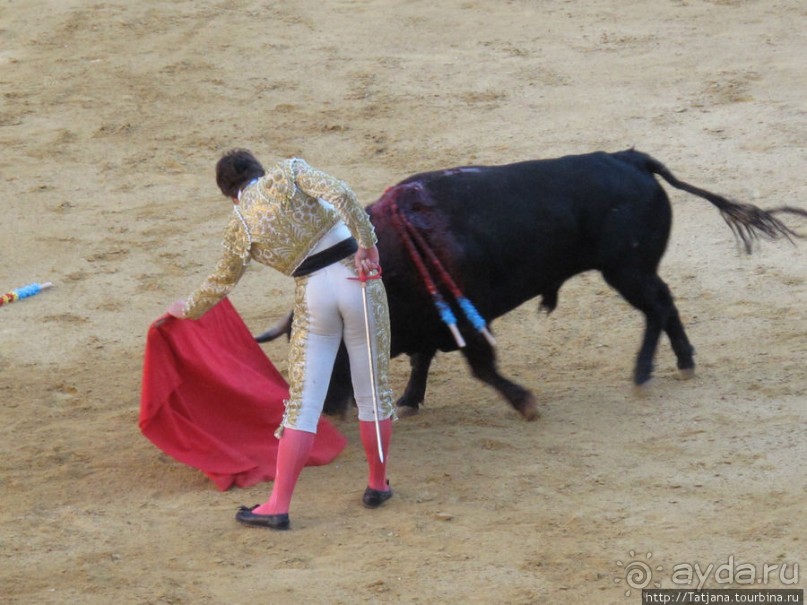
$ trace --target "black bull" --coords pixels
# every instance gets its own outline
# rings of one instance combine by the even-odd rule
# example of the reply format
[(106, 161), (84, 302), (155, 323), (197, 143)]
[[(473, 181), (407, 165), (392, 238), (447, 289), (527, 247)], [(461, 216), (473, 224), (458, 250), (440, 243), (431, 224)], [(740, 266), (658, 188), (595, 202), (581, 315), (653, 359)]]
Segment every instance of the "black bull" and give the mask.
[[(680, 181), (656, 159), (634, 150), (608, 154), (603, 152), (490, 167), (467, 167), (417, 174), (388, 189), (380, 199), (367, 208), (376, 230), (390, 312), (392, 357), (405, 353), (410, 357), (411, 375), (398, 405), (401, 411), (415, 411), (424, 400), (429, 367), (437, 351), (453, 351), (459, 347), (441, 319), (407, 246), (401, 217), (413, 226), (478, 312), (489, 322), (539, 295), (542, 307), (551, 312), (556, 306), (561, 285), (572, 276), (591, 270), (599, 270), (608, 284), (645, 315), (646, 326), (633, 373), (636, 386), (650, 380), (655, 352), (662, 331), (668, 335), (680, 370), (686, 374), (694, 372), (693, 350), (667, 285), (656, 273), (671, 231), (672, 212), (668, 196), (653, 175), (658, 175), (674, 187), (708, 200), (717, 208), (748, 253), (757, 237), (773, 238), (798, 236), (773, 215), (783, 212), (806, 216), (806, 211), (788, 206), (766, 211), (749, 204), (740, 204)], [(495, 388), (527, 420), (538, 416), (533, 393), (501, 375), (497, 370), (495, 348), (455, 309), (458, 327), (467, 345), (461, 349), (475, 377)], [(331, 414), (343, 413), (352, 395), (346, 354), (343, 346), (335, 365), (324, 411)], [(288, 321), (256, 338), (260, 343), (270, 340), (290, 327)], [(453, 300), (444, 289), (444, 300)]]

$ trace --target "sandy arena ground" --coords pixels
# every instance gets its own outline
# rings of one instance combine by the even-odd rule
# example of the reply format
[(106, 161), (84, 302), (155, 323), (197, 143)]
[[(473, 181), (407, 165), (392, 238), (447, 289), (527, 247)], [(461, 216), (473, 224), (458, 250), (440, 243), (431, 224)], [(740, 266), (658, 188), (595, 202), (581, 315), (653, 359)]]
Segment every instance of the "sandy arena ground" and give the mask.
[[(543, 417), (524, 423), (494, 392), (471, 378), (457, 353), (437, 357), (422, 414), (397, 423), (389, 471), (397, 496), (378, 512), (360, 507), (366, 470), (354, 418), (336, 422), (351, 443), (333, 465), (305, 470), (292, 507), (293, 532), (242, 529), (232, 518), (238, 505), (264, 501), (270, 484), (221, 493), (199, 472), (165, 456), (139, 433), (137, 424), (145, 332), (172, 299), (189, 294), (213, 266), (229, 208), (214, 186), (212, 168), (222, 150), (246, 145), (266, 162), (296, 154), (350, 182), (365, 205), (411, 172), (472, 163), (496, 163), (634, 146), (661, 159), (683, 180), (760, 206), (805, 205), (807, 7), (802, 0), (332, 0), (111, 0), (9, 0), (0, 4), (0, 174), (3, 181), (0, 266), (0, 290), (49, 279), (54, 289), (0, 309), (0, 604), (88, 604), (417, 603), (638, 604), (641, 586), (694, 587), (681, 574), (700, 565), (710, 587), (741, 586), (753, 567), (757, 587), (804, 587), (807, 562), (807, 439), (807, 244), (765, 243), (752, 257), (742, 254), (719, 215), (707, 202), (670, 189), (676, 224), (662, 268), (698, 353), (697, 379), (681, 381), (666, 340), (658, 350), (656, 379), (644, 397), (634, 397), (629, 378), (644, 321), (594, 274), (567, 283), (553, 316), (539, 314), (535, 300), (496, 322), (503, 371), (535, 391)], [(254, 264), (231, 298), (252, 331), (262, 330), (291, 307), (291, 281)], [(285, 370), (286, 342), (264, 347), (278, 368)], [(396, 391), (404, 387), (409, 362), (399, 357), (393, 364)], [(630, 574), (644, 565), (652, 572), (643, 579)]]

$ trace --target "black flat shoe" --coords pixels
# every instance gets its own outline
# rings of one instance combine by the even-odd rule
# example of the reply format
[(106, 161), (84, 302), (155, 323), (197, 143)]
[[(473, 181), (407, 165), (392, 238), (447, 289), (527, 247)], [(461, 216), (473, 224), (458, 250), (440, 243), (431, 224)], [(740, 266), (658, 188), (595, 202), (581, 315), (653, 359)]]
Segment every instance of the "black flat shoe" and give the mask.
[(377, 508), (392, 497), (393, 493), (392, 489), (388, 487), (386, 491), (375, 490), (369, 487), (367, 487), (363, 495), (362, 500), (364, 507), (372, 509)]
[(260, 505), (256, 505), (252, 507), (241, 506), (235, 515), (235, 519), (242, 524), (255, 527), (263, 527), (278, 530), (288, 530), (290, 526), (289, 514), (271, 514), (267, 515), (261, 514), (256, 514), (251, 512)]

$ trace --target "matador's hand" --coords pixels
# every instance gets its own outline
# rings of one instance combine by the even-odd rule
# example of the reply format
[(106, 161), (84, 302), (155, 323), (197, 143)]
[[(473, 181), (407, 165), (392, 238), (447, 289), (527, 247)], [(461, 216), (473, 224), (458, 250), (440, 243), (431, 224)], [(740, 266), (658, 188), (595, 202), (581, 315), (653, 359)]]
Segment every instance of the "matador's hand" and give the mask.
[(379, 253), (377, 247), (375, 246), (369, 248), (359, 247), (355, 255), (355, 266), (358, 272), (363, 272), (367, 275), (380, 271)]
[(186, 301), (182, 299), (172, 302), (168, 307), (167, 312), (171, 315), (177, 318), (184, 319), (185, 317), (185, 313), (184, 309), (185, 307)]

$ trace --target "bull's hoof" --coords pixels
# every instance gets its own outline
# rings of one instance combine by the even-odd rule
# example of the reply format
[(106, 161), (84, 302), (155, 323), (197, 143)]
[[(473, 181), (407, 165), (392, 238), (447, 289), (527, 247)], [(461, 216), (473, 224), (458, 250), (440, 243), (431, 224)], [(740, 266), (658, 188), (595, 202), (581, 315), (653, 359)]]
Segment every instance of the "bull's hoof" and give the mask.
[(526, 421), (532, 421), (536, 420), (540, 417), (540, 413), (538, 409), (537, 405), (533, 397), (529, 397), (526, 401), (521, 404), (518, 409), (519, 412)]
[(638, 399), (642, 399), (647, 397), (651, 390), (651, 386), (652, 380), (648, 379), (640, 384), (634, 384), (632, 392), (634, 397)]
[(402, 418), (416, 416), (419, 412), (419, 408), (414, 407), (410, 406), (396, 406), (396, 414), (398, 418)]
[(695, 367), (685, 368), (679, 370), (679, 375), (681, 379), (685, 380), (689, 380), (694, 378), (696, 374), (695, 371)]

